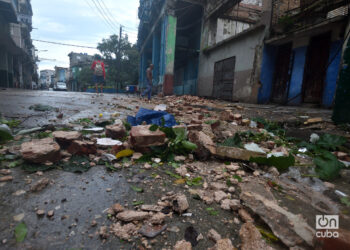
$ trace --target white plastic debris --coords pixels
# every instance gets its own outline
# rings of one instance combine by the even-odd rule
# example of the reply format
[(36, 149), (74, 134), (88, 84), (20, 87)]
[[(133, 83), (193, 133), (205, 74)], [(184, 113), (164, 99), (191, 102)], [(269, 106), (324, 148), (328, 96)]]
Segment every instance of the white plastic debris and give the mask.
[(91, 128), (83, 129), (84, 132), (96, 133), (100, 133), (104, 131), (104, 128), (100, 127), (95, 127), (97, 128)]
[(153, 162), (158, 164), (162, 161), (161, 160), (160, 158), (153, 158), (153, 160), (152, 158)]
[(307, 148), (301, 148), (297, 151), (301, 153), (306, 153), (308, 151)]
[(252, 143), (244, 145), (244, 148), (249, 151), (261, 153), (264, 153), (265, 155), (265, 151), (262, 150), (258, 145), (254, 143)]
[(235, 122), (232, 122), (231, 125), (237, 126), (239, 125)]
[(267, 155), (267, 158), (271, 158), (272, 156), (277, 157), (284, 157), (285, 156), (283, 152), (274, 152), (276, 153), (271, 153)]
[(335, 193), (336, 194), (339, 196), (343, 197), (347, 197), (348, 195), (338, 190), (336, 190)]
[(258, 126), (257, 122), (253, 121), (251, 121), (250, 124), (250, 128), (257, 128)]
[(319, 135), (318, 135), (314, 133), (310, 136), (310, 142), (314, 144), (318, 141), (319, 141), (320, 138)]
[(342, 162), (346, 167), (350, 167), (350, 162), (344, 161), (339, 161)]
[(110, 154), (103, 154), (101, 158), (101, 160), (105, 161), (106, 162), (111, 162), (117, 159), (116, 158), (114, 155)]
[(124, 144), (120, 141), (111, 139), (112, 138), (100, 138), (98, 139), (97, 140), (97, 145), (100, 146), (105, 147), (120, 146)]
[(154, 109), (156, 111), (166, 111), (167, 109), (167, 105), (163, 104), (159, 104), (161, 105), (157, 105)]
[(192, 217), (193, 214), (191, 213), (185, 213), (181, 215), (184, 217)]

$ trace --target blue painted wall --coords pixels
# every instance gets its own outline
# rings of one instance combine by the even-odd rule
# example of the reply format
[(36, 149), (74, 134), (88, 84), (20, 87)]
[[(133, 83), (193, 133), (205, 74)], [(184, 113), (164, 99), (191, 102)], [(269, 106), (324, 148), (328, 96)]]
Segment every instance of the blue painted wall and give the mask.
[(159, 75), (162, 77), (164, 77), (165, 73), (166, 61), (166, 56), (165, 52), (166, 48), (166, 33), (168, 21), (167, 16), (164, 16), (161, 25), (161, 37), (160, 50), (161, 48), (160, 55), (160, 60)]
[(269, 102), (271, 97), (272, 88), (274, 77), (275, 63), (276, 59), (277, 49), (275, 46), (265, 45), (264, 47), (262, 64), (260, 80), (262, 84), (262, 86), (259, 91), (258, 102), (258, 103), (263, 104), (265, 104)]
[(152, 58), (152, 63), (154, 64), (153, 77), (153, 82), (154, 86), (158, 85), (159, 80), (159, 76), (160, 58), (160, 52), (161, 46), (160, 35), (157, 29), (156, 29), (153, 35), (153, 39)]
[(334, 99), (336, 90), (337, 82), (340, 67), (341, 59), (341, 54), (342, 50), (340, 49), (342, 46), (343, 42), (344, 41), (341, 40), (334, 42), (331, 45), (329, 61), (330, 65), (328, 68), (326, 77), (325, 86), (323, 97), (323, 106), (328, 108), (332, 106), (333, 104)]
[(306, 59), (307, 47), (298, 47), (300, 48), (296, 48), (293, 50), (294, 56), (293, 69), (290, 82), (289, 95), (288, 94), (289, 105), (297, 105), (302, 103), (302, 94), (301, 96), (303, 84), (304, 71)]

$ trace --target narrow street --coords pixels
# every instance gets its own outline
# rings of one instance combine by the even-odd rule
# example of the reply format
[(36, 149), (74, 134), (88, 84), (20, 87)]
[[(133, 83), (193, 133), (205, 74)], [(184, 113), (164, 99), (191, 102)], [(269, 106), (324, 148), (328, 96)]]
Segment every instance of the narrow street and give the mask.
[[(105, 94), (101, 96), (83, 93), (1, 90), (0, 95), (0, 109), (4, 118), (24, 121), (13, 129), (14, 135), (26, 129), (39, 128), (45, 129), (20, 135), (2, 147), (1, 170), (9, 169), (10, 173), (0, 172), (6, 177), (9, 173), (14, 179), (0, 183), (0, 231), (1, 249), (173, 249), (176, 243), (185, 239), (193, 244), (194, 249), (206, 249), (213, 246), (216, 240), (211, 231), (215, 230), (223, 239), (230, 239), (234, 246), (248, 249), (252, 247), (282, 249), (295, 245), (311, 248), (316, 215), (324, 213), (331, 214), (340, 214), (340, 227), (350, 231), (349, 208), (340, 199), (336, 191), (349, 195), (349, 170), (344, 170), (343, 177), (337, 178), (331, 183), (321, 181), (317, 178), (307, 177), (312, 161), (306, 156), (296, 155), (297, 162), (291, 170), (279, 173), (269, 167), (247, 161), (220, 158), (213, 155), (206, 156), (206, 160), (198, 161), (203, 155), (196, 152), (194, 156), (181, 156), (170, 162), (153, 159), (144, 163), (136, 161), (134, 157), (120, 160), (101, 160), (105, 154), (111, 152), (110, 148), (99, 148), (95, 154), (88, 157), (65, 156), (64, 160), (54, 164), (29, 164), (21, 159), (21, 144), (36, 138), (51, 137), (54, 130), (71, 131), (81, 131), (86, 127), (85, 120), (90, 119), (96, 122), (112, 120), (117, 124), (119, 119), (125, 120), (128, 115), (135, 116), (140, 107), (152, 109), (159, 104), (166, 104), (169, 111), (175, 115), (177, 121), (190, 126), (199, 116), (205, 134), (215, 134), (212, 140), (227, 136), (228, 127), (233, 131), (251, 131), (258, 134), (257, 129), (243, 124), (246, 119), (271, 117), (294, 136), (307, 141), (312, 133), (335, 133), (349, 138), (349, 133), (330, 123), (331, 111), (297, 107), (264, 106), (214, 101), (192, 97), (156, 98), (148, 105), (135, 96)], [(115, 212), (113, 204), (120, 204), (128, 211), (149, 211), (152, 217), (160, 213), (166, 215), (151, 230), (156, 231), (159, 236), (146, 238), (135, 232), (143, 226), (142, 219), (133, 219), (136, 229), (126, 229), (117, 223), (120, 213)], [(16, 243), (14, 236), (15, 227), (21, 222), (25, 222), (28, 232), (24, 243)], [(228, 110), (243, 116), (242, 124), (236, 125), (224, 121), (222, 114)], [(182, 193), (187, 200), (183, 211), (177, 212), (170, 201)], [(252, 237), (254, 229), (249, 227), (250, 213), (264, 238), (256, 237), (247, 242), (247, 237)], [(103, 134), (87, 134), (82, 132), (86, 141), (107, 137)], [(38, 111), (29, 108), (39, 104), (47, 105), (52, 110)], [(304, 125), (305, 121), (313, 118), (322, 118), (318, 124)], [(222, 121), (219, 130), (209, 124), (218, 119)], [(272, 208), (264, 199), (276, 202), (276, 207)], [(177, 110), (173, 103), (179, 103), (185, 109)], [(289, 228), (292, 221), (299, 225), (295, 228)], [(208, 145), (198, 143), (205, 152)], [(242, 230), (243, 224), (248, 231), (245, 237)], [(305, 236), (298, 230), (310, 230)], [(262, 199), (253, 201), (248, 193), (254, 194), (255, 199)], [(45, 185), (37, 187), (37, 183), (43, 181)], [(280, 218), (277, 225), (272, 218)], [(278, 232), (287, 226), (288, 231)], [(306, 220), (297, 219), (299, 214)], [(263, 148), (266, 142), (259, 141)], [(289, 144), (285, 150), (291, 150)], [(165, 230), (159, 225), (165, 225)]]

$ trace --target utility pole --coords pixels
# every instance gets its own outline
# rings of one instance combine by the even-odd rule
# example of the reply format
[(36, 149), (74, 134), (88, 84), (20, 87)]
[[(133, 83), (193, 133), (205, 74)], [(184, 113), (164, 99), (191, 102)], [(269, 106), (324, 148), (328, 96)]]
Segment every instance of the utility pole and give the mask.
[(121, 45), (122, 39), (123, 27), (121, 24), (120, 26), (119, 42), (118, 45), (118, 56), (117, 61), (118, 59), (117, 63), (118, 67), (118, 79), (119, 83), (117, 83), (117, 92), (119, 88), (120, 85), (121, 87), (120, 77), (121, 79)]

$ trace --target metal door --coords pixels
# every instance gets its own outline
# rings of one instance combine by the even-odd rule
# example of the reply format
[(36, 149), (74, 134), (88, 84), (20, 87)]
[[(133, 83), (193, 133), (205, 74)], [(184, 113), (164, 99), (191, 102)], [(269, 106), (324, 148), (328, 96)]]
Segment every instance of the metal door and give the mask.
[(215, 63), (214, 70), (214, 77), (213, 96), (214, 98), (232, 101), (233, 95), (234, 74), (236, 58), (232, 57)]
[(310, 43), (308, 49), (305, 67), (303, 87), (303, 99), (304, 103), (322, 104), (322, 97), (324, 88), (327, 69), (328, 62), (329, 58), (331, 37), (330, 33), (312, 38)]
[(290, 79), (290, 69), (292, 64), (291, 59), (292, 49), (292, 45), (293, 44), (289, 43), (284, 45), (279, 46), (276, 60), (275, 71), (274, 82), (272, 96), (272, 102), (277, 103), (283, 103), (286, 101), (287, 95), (287, 89)]

